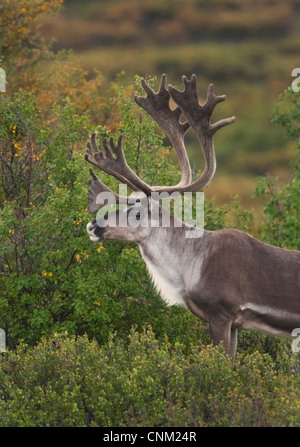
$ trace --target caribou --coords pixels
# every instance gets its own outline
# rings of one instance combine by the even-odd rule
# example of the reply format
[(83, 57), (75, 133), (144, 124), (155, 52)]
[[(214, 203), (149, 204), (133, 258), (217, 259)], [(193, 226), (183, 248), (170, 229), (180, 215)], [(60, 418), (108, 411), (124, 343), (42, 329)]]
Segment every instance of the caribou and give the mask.
[[(121, 134), (116, 144), (113, 139), (102, 141), (102, 150), (98, 149), (95, 132), (91, 137), (85, 156), (87, 161), (127, 185), (137, 194), (147, 198), (145, 213), (136, 212), (137, 225), (120, 225), (136, 207), (136, 203), (125, 207), (120, 207), (104, 216), (94, 219), (87, 224), (87, 231), (92, 241), (99, 242), (106, 239), (136, 242), (156, 287), (168, 305), (183, 305), (200, 319), (208, 323), (210, 335), (214, 346), (222, 343), (226, 353), (234, 360), (236, 354), (238, 329), (257, 331), (270, 335), (291, 338), (294, 329), (300, 327), (300, 252), (269, 245), (244, 232), (234, 229), (225, 229), (212, 231), (204, 230), (192, 237), (198, 229), (183, 221), (178, 226), (178, 218), (173, 215), (168, 226), (161, 225), (160, 215), (161, 205), (155, 206), (150, 198), (153, 193), (180, 193), (203, 191), (215, 175), (216, 165), (213, 137), (218, 130), (234, 122), (236, 117), (225, 118), (211, 125), (210, 120), (216, 105), (226, 99), (226, 95), (216, 96), (211, 83), (208, 88), (205, 104), (200, 104), (196, 75), (189, 79), (183, 75), (183, 91), (166, 83), (166, 75), (162, 75), (157, 93), (144, 80), (140, 80), (146, 96), (134, 96), (136, 103), (150, 114), (167, 136), (176, 152), (181, 173), (179, 184), (172, 186), (152, 186), (144, 182), (127, 164), (123, 148), (123, 138)], [(198, 179), (193, 180), (184, 140), (188, 128), (193, 129), (200, 144), (205, 162), (205, 167)], [(96, 175), (91, 168), (88, 212), (93, 213), (104, 205), (97, 198), (103, 193), (111, 193), (118, 204), (124, 201), (123, 197), (111, 191)], [(156, 209), (155, 225), (148, 225)]]

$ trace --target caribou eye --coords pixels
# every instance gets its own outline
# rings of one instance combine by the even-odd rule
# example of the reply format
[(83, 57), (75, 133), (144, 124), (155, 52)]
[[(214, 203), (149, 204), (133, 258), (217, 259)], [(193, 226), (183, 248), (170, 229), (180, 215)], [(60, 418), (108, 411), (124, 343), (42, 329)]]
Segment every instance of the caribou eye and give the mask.
[(136, 220), (140, 220), (140, 213), (139, 211), (136, 215)]

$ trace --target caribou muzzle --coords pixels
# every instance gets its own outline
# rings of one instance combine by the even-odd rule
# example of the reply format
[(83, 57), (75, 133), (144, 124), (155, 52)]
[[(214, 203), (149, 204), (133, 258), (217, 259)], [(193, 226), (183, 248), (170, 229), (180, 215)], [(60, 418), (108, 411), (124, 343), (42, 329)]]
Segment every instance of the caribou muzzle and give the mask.
[(96, 220), (93, 220), (88, 223), (86, 228), (91, 240), (95, 242), (99, 242), (103, 240), (103, 235), (105, 231), (105, 228), (102, 228), (98, 226)]

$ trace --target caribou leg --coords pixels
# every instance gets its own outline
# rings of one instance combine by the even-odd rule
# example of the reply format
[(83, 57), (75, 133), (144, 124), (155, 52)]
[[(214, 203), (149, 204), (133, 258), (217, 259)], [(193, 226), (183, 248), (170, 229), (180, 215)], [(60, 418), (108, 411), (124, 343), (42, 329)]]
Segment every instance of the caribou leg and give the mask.
[(226, 354), (230, 356), (234, 363), (236, 353), (237, 343), (237, 329), (232, 328), (232, 321), (228, 320), (218, 319), (209, 322), (209, 328), (211, 337), (214, 345), (218, 345), (222, 342)]
[(223, 317), (216, 317), (213, 319), (208, 320), (197, 304), (187, 295), (185, 297), (185, 301), (188, 308), (193, 314), (203, 321), (208, 321), (210, 334), (214, 345), (216, 346), (222, 343), (226, 354), (230, 356), (234, 363), (236, 353), (237, 343), (237, 329), (232, 328), (232, 322), (230, 319)]

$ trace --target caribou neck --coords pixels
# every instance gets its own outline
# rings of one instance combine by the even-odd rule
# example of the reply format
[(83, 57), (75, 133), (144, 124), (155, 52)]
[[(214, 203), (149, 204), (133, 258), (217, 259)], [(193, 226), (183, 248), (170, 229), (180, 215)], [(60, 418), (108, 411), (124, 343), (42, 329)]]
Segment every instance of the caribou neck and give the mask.
[(188, 225), (184, 224), (179, 228), (153, 228), (147, 238), (139, 242), (140, 251), (156, 288), (168, 305), (185, 305), (185, 298), (189, 292), (189, 289), (196, 287), (200, 280), (202, 267), (210, 237), (209, 232), (204, 231), (202, 236), (197, 238), (186, 238), (186, 231), (193, 231)]

